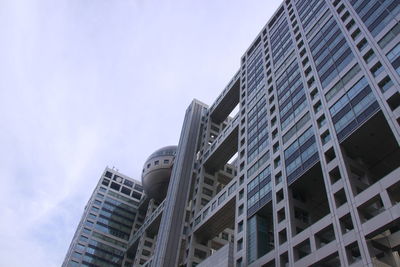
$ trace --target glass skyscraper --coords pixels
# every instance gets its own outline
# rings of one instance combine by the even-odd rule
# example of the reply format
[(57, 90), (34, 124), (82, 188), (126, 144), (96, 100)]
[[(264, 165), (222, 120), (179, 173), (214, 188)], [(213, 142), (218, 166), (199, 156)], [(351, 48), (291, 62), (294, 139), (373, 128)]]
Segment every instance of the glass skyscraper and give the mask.
[(85, 208), (84, 213), (72, 241), (63, 265), (67, 267), (72, 266), (131, 266), (133, 259), (126, 252), (128, 240), (134, 230), (138, 228), (143, 220), (138, 213), (138, 206), (143, 193), (143, 189), (140, 183), (112, 169), (106, 168), (88, 203)]

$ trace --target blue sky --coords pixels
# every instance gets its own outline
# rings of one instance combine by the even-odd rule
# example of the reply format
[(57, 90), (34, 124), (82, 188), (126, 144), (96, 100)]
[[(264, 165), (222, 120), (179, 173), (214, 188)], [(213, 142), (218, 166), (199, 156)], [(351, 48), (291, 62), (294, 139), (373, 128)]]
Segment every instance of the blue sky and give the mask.
[(2, 266), (60, 266), (85, 205), (105, 166), (116, 166), (122, 173), (140, 180), (141, 167), (147, 156), (160, 147), (177, 143), (185, 109), (194, 97), (210, 105), (238, 69), (241, 56), (281, 2), (268, 0), (164, 1), (138, 0), (0, 0), (0, 100), (0, 144), (2, 151), (0, 158), (1, 181), (0, 192), (1, 213), (0, 228), (0, 257)]

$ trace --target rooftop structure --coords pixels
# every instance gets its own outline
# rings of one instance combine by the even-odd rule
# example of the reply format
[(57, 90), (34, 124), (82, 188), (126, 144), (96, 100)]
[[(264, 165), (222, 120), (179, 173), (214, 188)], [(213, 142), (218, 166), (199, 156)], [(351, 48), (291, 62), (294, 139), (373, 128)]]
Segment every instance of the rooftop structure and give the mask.
[(169, 146), (159, 149), (151, 154), (144, 164), (142, 176), (142, 183), (147, 196), (156, 200), (161, 201), (165, 198), (167, 192), (169, 181), (171, 174), (172, 168), (176, 153), (177, 147), (175, 146)]

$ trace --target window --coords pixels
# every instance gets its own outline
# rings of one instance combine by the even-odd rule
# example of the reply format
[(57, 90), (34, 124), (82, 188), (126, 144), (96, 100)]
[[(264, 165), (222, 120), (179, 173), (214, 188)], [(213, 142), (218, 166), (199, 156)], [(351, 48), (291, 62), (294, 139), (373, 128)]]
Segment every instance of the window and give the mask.
[(150, 256), (150, 251), (149, 251), (145, 249), (142, 250), (142, 255), (146, 256)]
[(239, 199), (242, 199), (244, 195), (244, 190), (242, 189), (239, 193)]
[(400, 43), (399, 43), (392, 49), (391, 49), (387, 55), (387, 57), (398, 74), (400, 75), (400, 59), (399, 61), (400, 55)]
[(229, 187), (228, 191), (228, 195), (231, 195), (235, 190), (237, 186), (237, 183), (236, 182), (234, 183)]
[(201, 198), (201, 205), (205, 206), (206, 204), (207, 206), (208, 200), (207, 199)]
[(124, 185), (128, 186), (129, 187), (133, 187), (134, 183), (133, 182), (126, 179), (124, 181)]
[(90, 221), (87, 221), (86, 220), (85, 225), (89, 227), (93, 227), (93, 225), (94, 223)]
[(77, 262), (73, 260), (72, 260), (68, 263), (68, 267), (79, 267), (80, 266), (79, 262)]
[(244, 208), (243, 204), (239, 206), (238, 209), (238, 214), (239, 216), (243, 214)]
[(357, 44), (357, 49), (358, 47), (359, 51), (362, 51), (368, 44), (368, 43), (365, 38), (363, 39)]
[(207, 257), (207, 253), (206, 252), (196, 248), (194, 251), (194, 256), (200, 259), (205, 259)]
[(77, 250), (84, 250), (85, 248), (86, 247), (80, 244), (77, 244), (76, 247)]
[(214, 182), (212, 179), (205, 177), (204, 178), (204, 183), (209, 185), (213, 186)]
[(229, 235), (227, 233), (223, 232), (221, 236), (222, 239), (227, 240), (229, 239)]
[(371, 33), (374, 38), (385, 28), (385, 26), (389, 23), (397, 16), (400, 11), (398, 1), (390, 1), (374, 0), (366, 1), (354, 0), (350, 2), (351, 4), (365, 24), (368, 29)]
[(321, 136), (321, 140), (323, 145), (324, 145), (330, 141), (331, 137), (329, 131), (324, 132)]
[(243, 262), (242, 258), (238, 259), (236, 262), (236, 266), (239, 267), (243, 267)]
[[(356, 126), (360, 124), (374, 112), (379, 106), (365, 77), (363, 77), (350, 88), (345, 95), (344, 95), (329, 109), (331, 114), (332, 118), (339, 141), (342, 141)], [(348, 112), (340, 112), (345, 109)]]
[(208, 209), (207, 207), (203, 213), (203, 220), (208, 214), (210, 209), (208, 206)]
[(100, 187), (99, 190), (101, 192), (106, 192), (106, 188), (102, 187)]
[(238, 240), (237, 245), (237, 251), (238, 251), (242, 250), (243, 246), (243, 239), (239, 239), (241, 240)]
[(134, 189), (140, 192), (143, 192), (143, 187), (141, 185), (137, 184), (135, 184), (134, 187)]
[(220, 204), (225, 200), (226, 196), (226, 192), (224, 192), (218, 199), (218, 206)]
[(302, 129), (302, 128), (310, 119), (310, 115), (308, 112), (290, 129), (283, 137), (283, 142), (284, 144), (292, 138), (298, 131)]
[(381, 73), (383, 73), (381, 72), (385, 70), (384, 69), (381, 63), (379, 61), (378, 63), (374, 65), (371, 69), (371, 73), (372, 73), (374, 77), (376, 77)]
[(284, 156), (286, 165), (286, 169), (288, 184), (294, 181), (294, 179), (300, 175), (302, 170), (304, 170), (317, 160), (318, 160), (318, 153), (315, 138), (313, 132), (313, 127), (309, 127), (304, 133), (300, 135), (298, 139), (293, 142), (284, 152)]
[(78, 259), (82, 258), (82, 254), (78, 252), (74, 251), (72, 254), (73, 257)]
[(317, 113), (322, 109), (322, 106), (320, 101), (318, 101), (314, 106), (314, 112)]
[[(313, 0), (309, 1), (299, 1), (296, 3), (296, 7), (298, 11), (299, 16), (305, 30), (306, 31), (308, 30), (326, 9), (326, 5), (325, 1)], [(318, 21), (317, 24), (318, 24), (322, 21)]]
[(203, 194), (204, 194), (211, 197), (213, 195), (213, 191), (209, 189), (204, 187), (202, 190)]
[(86, 242), (88, 242), (88, 237), (82, 236), (82, 234), (79, 238), (79, 241)]
[(351, 68), (332, 88), (327, 92), (325, 96), (327, 101), (330, 101), (340, 90), (344, 89), (348, 82), (352, 79), (359, 73), (361, 69), (359, 65), (357, 64)]
[[(268, 143), (268, 127), (266, 127), (268, 123), (267, 117), (266, 100), (263, 96), (259, 101), (257, 97), (256, 99), (258, 101), (250, 111), (249, 110), (247, 124), (248, 130), (247, 137), (248, 135), (247, 157), (247, 161), (250, 162), (255, 159), (260, 152), (267, 147)], [(264, 93), (261, 95), (264, 96)]]
[(317, 71), (323, 88), (325, 88), (352, 60), (354, 56), (345, 38), (335, 20), (332, 16), (320, 29), (310, 42), (310, 46), (313, 57), (316, 64)]
[(115, 190), (119, 191), (119, 190), (121, 186), (118, 184), (114, 182), (112, 182), (110, 187)]
[(397, 23), (382, 39), (378, 42), (379, 46), (383, 49), (397, 36), (399, 35), (400, 31), (400, 23)]
[(238, 228), (237, 232), (239, 233), (243, 231), (243, 221), (242, 221), (238, 223)]
[(121, 192), (124, 193), (124, 194), (129, 196), (131, 193), (131, 189), (129, 189), (126, 187), (122, 187)]
[(389, 77), (390, 76), (386, 76), (378, 85), (380, 89), (382, 92), (382, 93), (386, 91), (392, 87), (393, 86), (393, 82), (392, 81)]
[(324, 115), (322, 115), (317, 121), (318, 126), (319, 128), (323, 127), (326, 123), (326, 119)]
[(357, 28), (351, 35), (351, 36), (353, 39), (354, 40), (359, 36), (361, 32), (359, 28)]
[(375, 54), (371, 48), (363, 57), (366, 63), (368, 63), (372, 61), (372, 59), (376, 58), (375, 57)]

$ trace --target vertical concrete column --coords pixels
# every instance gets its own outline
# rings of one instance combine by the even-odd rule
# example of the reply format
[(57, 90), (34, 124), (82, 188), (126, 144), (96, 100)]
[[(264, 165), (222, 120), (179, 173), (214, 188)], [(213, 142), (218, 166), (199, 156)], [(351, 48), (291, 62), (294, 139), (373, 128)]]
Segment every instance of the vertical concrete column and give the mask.
[(206, 106), (195, 99), (188, 108), (185, 115), (183, 126), (178, 146), (177, 154), (173, 168), (167, 195), (165, 201), (165, 206), (161, 221), (159, 235), (156, 244), (152, 266), (156, 267), (160, 266), (167, 267), (172, 267), (177, 266), (180, 241), (180, 235), (183, 229), (186, 204), (189, 192), (193, 163), (195, 159), (197, 143), (201, 124), (201, 118)]

